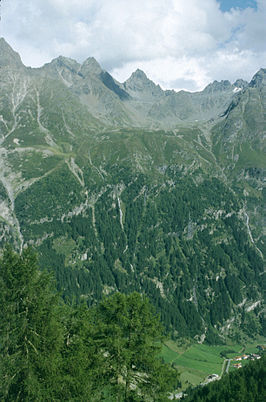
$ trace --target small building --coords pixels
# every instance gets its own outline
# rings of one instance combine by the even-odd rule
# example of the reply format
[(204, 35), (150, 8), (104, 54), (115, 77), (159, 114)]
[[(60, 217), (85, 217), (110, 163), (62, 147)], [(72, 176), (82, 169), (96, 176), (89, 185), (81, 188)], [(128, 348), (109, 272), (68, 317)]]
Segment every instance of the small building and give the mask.
[(242, 356), (242, 360), (245, 360), (249, 358), (249, 355), (246, 355), (246, 354)]
[(213, 380), (218, 378), (220, 376), (217, 374), (212, 374), (208, 376), (207, 379), (209, 380)]
[(238, 369), (242, 368), (242, 364), (241, 363), (237, 363), (232, 366)]
[(258, 359), (256, 360), (261, 359), (261, 356), (257, 354), (253, 354), (254, 359)]
[(241, 361), (242, 359), (242, 357), (241, 356), (237, 356), (233, 359), (236, 361)]

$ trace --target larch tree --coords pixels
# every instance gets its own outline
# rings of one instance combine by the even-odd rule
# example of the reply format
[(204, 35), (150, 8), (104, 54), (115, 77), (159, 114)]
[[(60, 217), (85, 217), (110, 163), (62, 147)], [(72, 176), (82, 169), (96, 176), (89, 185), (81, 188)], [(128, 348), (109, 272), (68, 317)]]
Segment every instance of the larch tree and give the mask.
[(176, 370), (163, 363), (159, 356), (161, 351), (163, 335), (163, 329), (158, 317), (155, 313), (147, 298), (136, 292), (129, 295), (117, 293), (103, 300), (95, 309), (95, 320), (98, 333), (96, 329), (95, 340), (99, 349), (105, 358), (104, 367), (103, 365), (105, 379), (106, 395), (106, 400), (126, 401), (165, 400), (168, 392), (174, 389), (178, 381), (178, 376)]
[(0, 260), (0, 390), (0, 399), (4, 401), (54, 400), (56, 394), (60, 393), (60, 382), (58, 378), (61, 362), (60, 351), (63, 340), (63, 329), (60, 323), (58, 308), (59, 304), (57, 294), (53, 290), (53, 286), (50, 275), (44, 272), (40, 272), (37, 267), (37, 256), (29, 249), (24, 250), (21, 255), (15, 253), (8, 247)]

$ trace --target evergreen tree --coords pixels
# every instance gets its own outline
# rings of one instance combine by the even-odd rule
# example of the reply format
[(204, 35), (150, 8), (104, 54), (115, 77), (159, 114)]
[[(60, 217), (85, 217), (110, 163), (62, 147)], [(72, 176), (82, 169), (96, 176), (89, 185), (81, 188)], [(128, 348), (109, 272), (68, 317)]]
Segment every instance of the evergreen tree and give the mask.
[(20, 256), (7, 247), (0, 261), (0, 392), (0, 399), (4, 401), (13, 401), (54, 400), (56, 394), (60, 393), (60, 382), (58, 376), (61, 358), (60, 353), (63, 336), (63, 331), (58, 318), (58, 296), (53, 292), (51, 278), (47, 273), (38, 271), (36, 255), (31, 250), (27, 249)]
[(167, 392), (175, 387), (177, 383), (177, 372), (162, 362), (159, 358), (163, 336), (162, 326), (147, 299), (136, 292), (129, 295), (125, 295), (117, 293), (110, 297), (105, 299), (99, 304), (95, 310), (95, 320), (97, 328), (95, 338), (98, 348), (105, 358), (103, 366), (106, 390), (106, 400), (126, 401), (161, 400), (165, 400)]
[(139, 401), (164, 400), (177, 383), (177, 372), (159, 359), (163, 334), (162, 326), (147, 299), (136, 292), (127, 296), (119, 293), (103, 300), (98, 306), (89, 309), (85, 304), (74, 307), (64, 305), (55, 290), (50, 275), (38, 270), (36, 255), (29, 249), (24, 250), (20, 256), (7, 247), (0, 261), (0, 401), (91, 401)]
[(64, 389), (63, 400), (68, 401), (83, 401), (81, 402), (102, 401), (101, 392), (105, 377), (104, 368), (105, 356), (98, 350), (94, 337), (95, 332), (91, 317), (91, 312), (84, 303), (74, 308), (70, 308), (65, 321), (65, 340), (62, 354), (63, 358), (63, 379)]

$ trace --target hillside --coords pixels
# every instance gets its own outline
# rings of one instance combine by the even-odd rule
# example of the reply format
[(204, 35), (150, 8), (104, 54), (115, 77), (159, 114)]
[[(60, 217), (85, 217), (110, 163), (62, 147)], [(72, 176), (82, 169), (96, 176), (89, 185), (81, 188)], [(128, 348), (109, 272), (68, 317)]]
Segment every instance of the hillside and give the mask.
[(230, 373), (226, 375), (219, 381), (214, 381), (207, 385), (198, 387), (196, 389), (187, 391), (187, 396), (182, 398), (181, 400), (195, 402), (193, 401), (202, 402), (206, 402), (216, 400), (234, 402), (232, 401), (255, 402), (261, 402), (265, 400), (266, 393), (265, 386), (265, 354), (259, 361), (250, 362), (243, 368)]
[(160, 313), (165, 324), (174, 336), (190, 336), (200, 341), (219, 342), (230, 336), (238, 339), (244, 336), (251, 336), (262, 331), (262, 280), (265, 239), (262, 225), (264, 169), (265, 165), (263, 137), (265, 133), (265, 70), (261, 69), (249, 84), (239, 79), (233, 86), (229, 81), (214, 82), (198, 93), (163, 91), (138, 70), (124, 83), (117, 82), (91, 57), (81, 65), (73, 60), (61, 57), (38, 69), (26, 68), (16, 54), (2, 38), (0, 48), (0, 203), (1, 246), (11, 241), (18, 250), (32, 244), (39, 252), (41, 265), (54, 271), (65, 300), (84, 299), (91, 305), (103, 295), (117, 290), (128, 293), (135, 290), (148, 295)]

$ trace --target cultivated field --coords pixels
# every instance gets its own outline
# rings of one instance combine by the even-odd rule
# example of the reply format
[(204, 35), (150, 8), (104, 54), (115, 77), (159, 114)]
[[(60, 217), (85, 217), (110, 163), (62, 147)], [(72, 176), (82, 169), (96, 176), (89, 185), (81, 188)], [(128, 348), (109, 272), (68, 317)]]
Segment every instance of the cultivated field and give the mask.
[[(180, 374), (180, 380), (182, 385), (181, 389), (185, 389), (190, 385), (195, 386), (202, 382), (208, 375), (213, 374), (221, 375), (225, 358), (232, 359), (236, 356), (244, 353), (248, 354), (250, 353), (258, 353), (257, 345), (263, 343), (262, 340), (257, 340), (252, 343), (244, 345), (237, 344), (233, 345), (222, 345), (214, 346), (198, 344), (189, 344), (181, 346), (171, 340), (164, 343), (162, 354), (165, 361), (176, 365)], [(234, 369), (231, 363), (230, 370), (234, 370)]]

